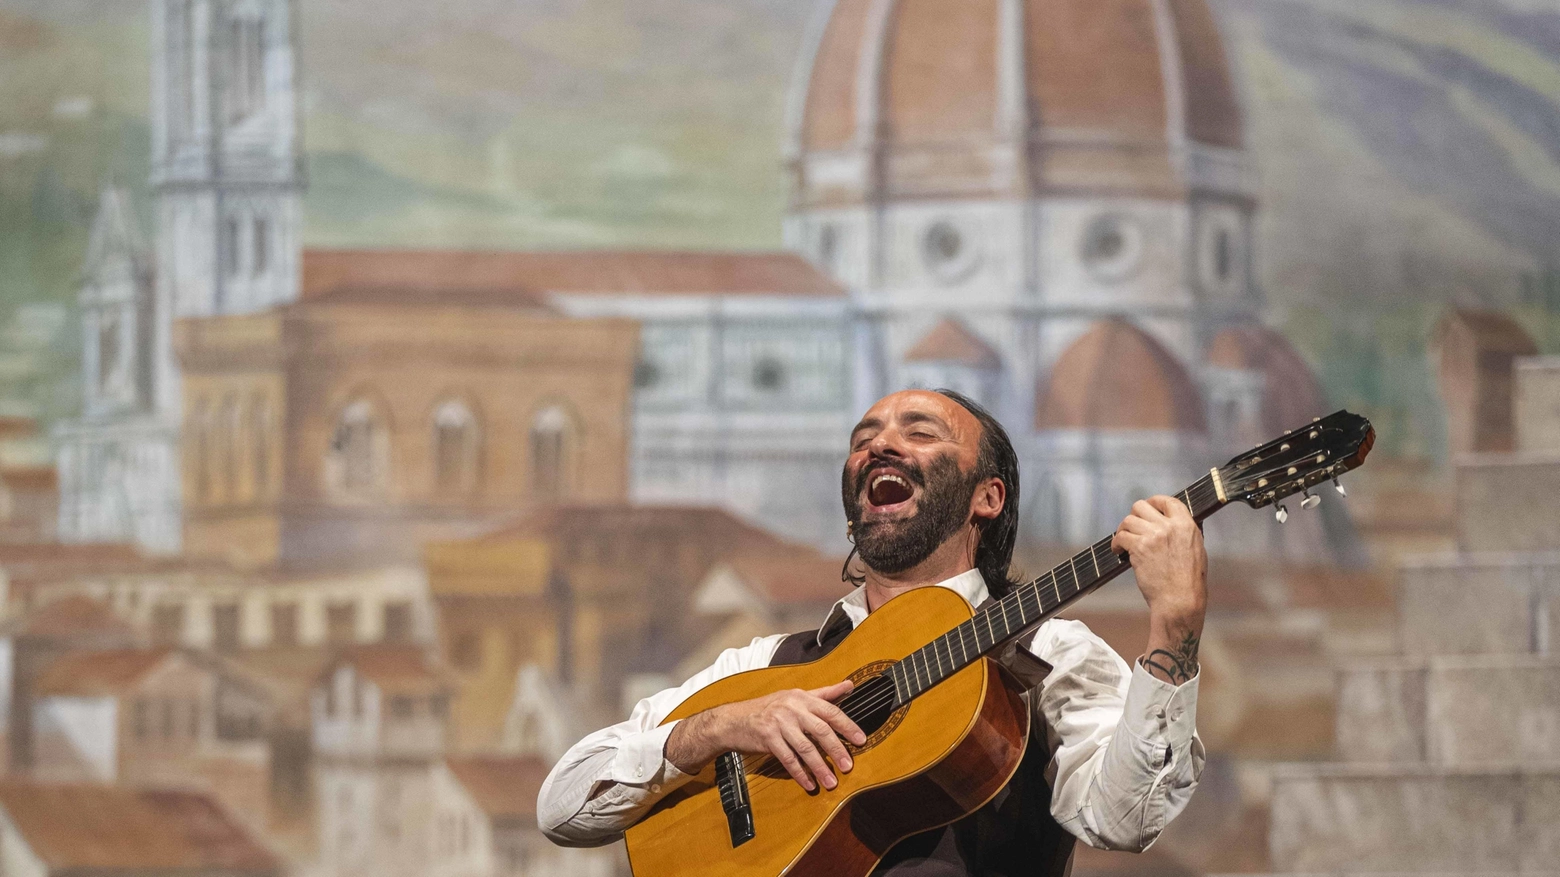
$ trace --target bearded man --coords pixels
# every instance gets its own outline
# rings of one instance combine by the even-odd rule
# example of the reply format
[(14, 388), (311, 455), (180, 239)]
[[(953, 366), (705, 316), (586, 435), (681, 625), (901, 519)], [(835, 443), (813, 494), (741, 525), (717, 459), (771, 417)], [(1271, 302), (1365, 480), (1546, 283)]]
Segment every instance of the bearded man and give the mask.
[[(900, 593), (919, 587), (950, 588), (976, 607), (1016, 586), (1008, 571), (1017, 531), (1018, 479), (1016, 455), (1004, 430), (986, 410), (955, 391), (899, 392), (876, 402), (854, 429), (842, 479), (843, 504), (863, 570), (856, 590), (837, 602), (818, 631), (763, 637), (725, 653), (682, 685), (639, 701), (628, 720), (587, 736), (564, 755), (542, 787), (538, 803), (539, 827), (557, 844), (589, 847), (614, 841), (658, 801), (727, 751), (772, 754), (807, 791), (837, 786), (834, 771), (853, 767), (844, 743), (859, 744), (866, 738), (834, 703), (851, 689), (848, 681), (811, 691), (784, 691), (711, 709), (665, 725), (660, 724), (683, 699), (716, 680), (745, 670), (813, 660), (827, 653), (870, 613)], [(1167, 495), (1137, 501), (1114, 535), (1112, 550), (1130, 554), (1137, 583), (1149, 607), (1149, 631), (1143, 654), (1132, 667), (1078, 621), (1048, 619), (1023, 646), (1050, 670), (1026, 695), (1033, 717), (1031, 742), (1015, 775), (992, 801), (957, 823), (910, 837), (890, 850), (873, 874), (900, 876), (1065, 874), (1075, 838), (1100, 849), (1142, 851), (1190, 799), (1205, 758), (1195, 732), (1198, 656), (1206, 599), (1206, 557), (1199, 528), (1184, 505)]]

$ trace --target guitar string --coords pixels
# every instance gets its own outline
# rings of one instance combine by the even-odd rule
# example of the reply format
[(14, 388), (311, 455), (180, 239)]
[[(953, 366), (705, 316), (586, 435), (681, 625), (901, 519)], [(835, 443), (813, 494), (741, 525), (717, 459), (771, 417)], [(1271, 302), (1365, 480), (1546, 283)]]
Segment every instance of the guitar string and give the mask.
[[(1077, 556), (1088, 552), (1097, 569), (1098, 561), (1096, 555), (1103, 544), (1108, 551), (1108, 539), (1103, 539), (1091, 545), (1087, 552), (1080, 552), (1069, 559), (1066, 565), (1071, 569), (1073, 592), (1065, 599), (1047, 606), (1040, 584), (1050, 577), (1052, 590), (1060, 597), (1056, 572), (1065, 565), (1059, 565), (1044, 575), (1015, 589), (1009, 597), (1016, 597), (1012, 604), (1020, 609), (1020, 618), (1027, 609), (1024, 605), (1025, 598), (1034, 597), (1040, 614), (1051, 612), (1068, 600), (1074, 599), (1086, 588), (1091, 587), (1100, 576), (1096, 575), (1087, 585), (1080, 584), (1076, 569)], [(943, 640), (969, 623), (981, 617), (982, 613), (989, 613), (1001, 606), (1005, 636), (1011, 636), (1006, 618), (1008, 597), (1004, 597), (993, 606), (977, 614), (927, 645), (922, 647), (901, 660), (900, 664), (917, 654), (921, 654), (924, 662), (926, 648), (933, 648), (932, 660), (936, 662), (937, 670), (933, 672), (928, 665), (928, 675), (944, 674), (939, 678), (932, 681), (911, 695), (910, 700), (929, 689), (964, 667), (960, 666), (950, 667), (947, 671), (943, 671), (941, 658), (936, 655), (935, 647), (938, 642)], [(897, 686), (891, 685), (892, 691), (886, 690), (874, 696), (868, 701), (847, 703), (852, 695), (847, 695), (838, 706), (853, 720), (893, 704), (898, 697)], [(1216, 499), (1214, 495), (1209, 495), (1212, 489), (1211, 480), (1206, 476), (1177, 495), (1191, 511), (1196, 512), (1196, 506), (1191, 499), (1194, 490), (1199, 500), (1204, 501)], [(921, 682), (919, 671), (914, 670), (912, 664), (912, 673), (916, 674), (914, 684), (919, 686)], [(852, 708), (863, 708), (855, 717), (851, 715)], [(979, 631), (972, 627), (978, 646), (979, 642)], [(961, 652), (964, 650), (961, 633)], [(974, 661), (968, 661), (962, 666), (967, 666)], [(951, 647), (948, 651), (952, 663)]]
[[(1003, 624), (1005, 632), (1008, 628), (1006, 617), (1007, 607), (1003, 604), (1011, 597), (1015, 597), (1014, 604), (1022, 609), (1024, 598), (1032, 596), (1041, 612), (1049, 612), (1067, 601), (1061, 600), (1047, 608), (1040, 586), (1049, 576), (1053, 590), (1059, 597), (1058, 582), (1056, 571), (1064, 565), (1058, 565), (1047, 573), (1015, 589), (1010, 595), (999, 600), (992, 606), (974, 615), (954, 628), (955, 632), (967, 624), (971, 624), (978, 645), (979, 641), (979, 633), (972, 623), (987, 613), (991, 613), (999, 607), (1004, 617)], [(770, 765), (779, 763), (777, 759), (768, 754), (764, 754), (748, 762), (749, 769), (743, 773), (753, 778), (748, 781), (750, 795), (752, 790), (781, 782), (789, 783), (794, 781), (787, 772), (783, 778), (773, 777), (763, 773)], [(890, 684), (882, 687), (881, 693), (875, 694), (867, 701), (847, 703), (852, 695), (848, 695), (837, 705), (846, 713), (847, 717), (851, 717), (851, 711), (863, 704), (871, 704), (863, 711), (864, 715), (893, 704), (898, 696), (897, 687), (890, 678)], [(1206, 477), (1179, 494), (1195, 513), (1196, 508), (1191, 501), (1194, 491), (1199, 500), (1207, 501), (1216, 498), (1210, 495), (1211, 485), (1205, 486), (1203, 482), (1208, 481)], [(951, 668), (946, 675), (911, 695), (911, 700), (960, 671), (973, 665), (975, 661), (971, 660), (962, 667)], [(1067, 563), (1073, 570), (1075, 592), (1066, 599), (1071, 599), (1079, 595), (1087, 585), (1079, 586), (1076, 574), (1076, 554)], [(925, 646), (908, 655), (894, 666), (898, 666), (914, 655), (935, 644), (937, 640)], [(1108, 541), (1103, 539), (1091, 546), (1088, 553), (1092, 555), (1098, 551), (1100, 544)], [(941, 670), (941, 660), (933, 658), (938, 661), (939, 672)], [(937, 638), (944, 639), (954, 631)], [(879, 677), (886, 678), (886, 672)], [(1012, 635), (1007, 632), (1004, 637)], [(1094, 584), (1092, 578), (1089, 585)], [(985, 657), (983, 653), (977, 657)], [(988, 622), (990, 616), (986, 615)]]

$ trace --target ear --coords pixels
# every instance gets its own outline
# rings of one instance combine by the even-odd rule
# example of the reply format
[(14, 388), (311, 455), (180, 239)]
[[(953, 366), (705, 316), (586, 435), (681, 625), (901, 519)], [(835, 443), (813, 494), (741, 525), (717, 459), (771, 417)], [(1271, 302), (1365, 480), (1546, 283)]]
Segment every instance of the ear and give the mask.
[(971, 506), (972, 518), (978, 523), (984, 523), (994, 519), (1001, 513), (1006, 501), (1006, 484), (998, 478), (992, 477), (984, 480), (977, 486), (972, 497)]

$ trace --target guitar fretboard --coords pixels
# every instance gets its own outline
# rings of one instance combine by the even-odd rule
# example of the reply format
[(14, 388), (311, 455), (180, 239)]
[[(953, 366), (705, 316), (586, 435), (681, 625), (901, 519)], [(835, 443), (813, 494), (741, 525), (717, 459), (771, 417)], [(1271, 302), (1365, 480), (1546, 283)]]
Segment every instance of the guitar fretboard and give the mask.
[[(894, 682), (896, 707), (907, 702), (979, 658), (1027, 632), (1081, 596), (1101, 586), (1131, 567), (1127, 559), (1110, 551), (1111, 537), (1104, 538), (1031, 582), (1014, 588), (1010, 593), (978, 610), (973, 617), (893, 665), (884, 674)], [(1206, 476), (1176, 496), (1188, 507), (1199, 522), (1222, 505), (1211, 476)]]

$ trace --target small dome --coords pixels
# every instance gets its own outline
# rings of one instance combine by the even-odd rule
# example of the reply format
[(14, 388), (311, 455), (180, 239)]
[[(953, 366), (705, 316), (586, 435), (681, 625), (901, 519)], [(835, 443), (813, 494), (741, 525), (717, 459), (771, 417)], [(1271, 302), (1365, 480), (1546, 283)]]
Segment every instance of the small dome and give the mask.
[(905, 354), (904, 359), (906, 363), (919, 362), (953, 363), (983, 370), (995, 370), (1001, 367), (1000, 356), (982, 339), (956, 318), (949, 317), (942, 320), (925, 335)]
[[(1168, 196), (1185, 188), (1179, 146), (1188, 142), (1237, 151), (1243, 147), (1242, 124), (1220, 35), (1206, 0), (1168, 0), (1161, 15), (1158, 0), (1022, 0), (1011, 9), (1003, 0), (834, 0), (831, 16), (816, 38), (809, 71), (793, 96), (792, 147), (798, 157), (812, 153), (881, 155), (881, 187), (884, 195), (999, 194), (1041, 187), (1082, 186)], [(810, 180), (804, 168), (798, 181), (799, 203), (826, 203), (865, 196), (865, 191), (842, 192), (836, 173), (828, 183)], [(1020, 149), (1019, 161), (1002, 152), (1003, 145)]]
[(1203, 401), (1188, 372), (1165, 347), (1147, 333), (1121, 318), (1111, 318), (1097, 323), (1069, 346), (1052, 367), (1049, 378), (1037, 388), (1035, 429), (1170, 430), (1201, 433), (1206, 431)]
[(1262, 404), (1262, 424), (1265, 434), (1274, 435), (1307, 423), (1313, 418), (1327, 414), (1324, 395), (1308, 364), (1281, 333), (1259, 325), (1228, 327), (1215, 336), (1208, 350), (1207, 359), (1209, 366), (1256, 371), (1264, 375), (1264, 390)]

